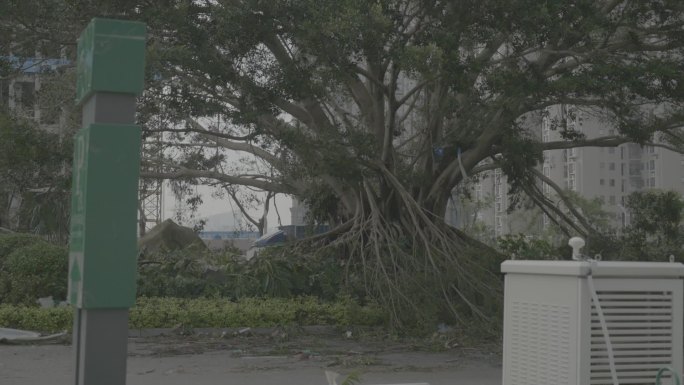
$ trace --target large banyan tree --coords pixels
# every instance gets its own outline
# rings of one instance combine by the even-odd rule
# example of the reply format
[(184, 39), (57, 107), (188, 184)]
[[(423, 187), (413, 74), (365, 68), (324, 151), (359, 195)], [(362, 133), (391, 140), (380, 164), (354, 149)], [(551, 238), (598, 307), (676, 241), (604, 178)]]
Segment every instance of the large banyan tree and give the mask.
[[(149, 86), (146, 113), (171, 116), (174, 124), (155, 127), (174, 134), (188, 155), (180, 162), (158, 159), (164, 166), (146, 176), (175, 179), (212, 180), (227, 187), (241, 185), (272, 193), (292, 194), (306, 202), (317, 219), (334, 225), (332, 232), (307, 244), (314, 250), (336, 250), (359, 275), (371, 295), (399, 314), (439, 294), (441, 307), (454, 315), (479, 314), (498, 285), (477, 243), (444, 223), (445, 210), (453, 191), (483, 171), (501, 168), (515, 192), (525, 194), (551, 214), (556, 206), (538, 188), (544, 176), (538, 170), (543, 150), (589, 146), (614, 146), (628, 142), (683, 148), (681, 126), (684, 116), (684, 2), (678, 0), (189, 0), (157, 2), (120, 1), (126, 17), (145, 20), (150, 26)], [(588, 138), (559, 123), (558, 128), (568, 140), (544, 143), (533, 128), (548, 107), (565, 104), (605, 120), (617, 130), (615, 135)], [(259, 160), (251, 173), (234, 167), (225, 151), (237, 151)]]

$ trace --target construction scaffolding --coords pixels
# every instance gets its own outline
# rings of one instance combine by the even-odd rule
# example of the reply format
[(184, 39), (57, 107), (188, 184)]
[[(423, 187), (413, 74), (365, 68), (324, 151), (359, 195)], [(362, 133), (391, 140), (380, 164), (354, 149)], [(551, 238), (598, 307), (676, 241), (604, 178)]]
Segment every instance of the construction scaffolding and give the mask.
[[(163, 181), (158, 179), (152, 179), (140, 178), (139, 185), (138, 236), (143, 236), (162, 221), (163, 198)], [(142, 145), (142, 159), (161, 159), (163, 154), (162, 139), (162, 133), (158, 132), (150, 134), (144, 138)], [(142, 162), (141, 171), (157, 172), (161, 172), (161, 166), (156, 162)]]

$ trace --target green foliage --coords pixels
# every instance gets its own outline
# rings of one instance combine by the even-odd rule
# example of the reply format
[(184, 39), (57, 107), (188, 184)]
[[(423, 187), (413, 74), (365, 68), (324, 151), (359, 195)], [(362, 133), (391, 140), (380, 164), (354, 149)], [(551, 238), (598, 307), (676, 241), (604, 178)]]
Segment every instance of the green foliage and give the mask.
[(7, 258), (0, 272), (0, 303), (22, 304), (33, 305), (38, 298), (50, 296), (56, 299), (66, 299), (68, 261), (67, 252), (64, 247), (53, 245), (43, 241), (36, 241), (35, 243), (15, 249)]
[[(628, 210), (629, 226), (618, 230), (612, 229), (608, 224), (613, 214), (609, 213), (598, 199), (591, 200), (585, 199), (572, 192), (566, 192), (574, 205), (580, 209), (586, 220), (597, 227), (599, 231), (588, 235), (583, 253), (589, 256), (600, 254), (604, 260), (668, 261), (671, 254), (679, 261), (684, 261), (684, 228), (682, 222), (684, 218), (684, 200), (678, 192), (650, 190), (629, 194), (626, 205)], [(569, 258), (570, 251), (567, 245), (567, 236), (560, 236), (559, 231), (552, 231), (541, 237), (533, 237), (522, 235), (510, 235), (498, 239), (498, 247), (505, 254), (521, 259), (562, 259)]]
[(558, 248), (554, 246), (551, 242), (545, 239), (532, 236), (528, 236), (523, 234), (516, 234), (514, 235), (508, 235), (498, 238), (497, 242), (499, 250), (503, 253), (509, 256), (517, 259), (534, 260), (540, 260), (559, 259), (560, 254)]
[(658, 244), (673, 244), (680, 240), (682, 233), (682, 221), (684, 214), (684, 201), (679, 193), (672, 191), (650, 191), (646, 192), (637, 192), (630, 195), (627, 201), (627, 207), (630, 212), (630, 229), (631, 235), (636, 236), (640, 239), (650, 238)]
[(303, 256), (287, 248), (274, 247), (263, 250), (258, 257), (247, 262), (232, 252), (214, 253), (200, 253), (187, 250), (149, 256), (139, 264), (138, 296), (191, 298), (220, 296), (234, 298), (261, 296), (284, 298), (303, 295), (310, 295), (329, 300), (335, 299), (340, 293), (342, 287), (344, 274), (339, 261), (327, 255)]
[(225, 286), (220, 279), (222, 275), (221, 266), (226, 267), (236, 261), (231, 253), (213, 254), (206, 251), (198, 251), (194, 248), (167, 252), (162, 252), (144, 256), (139, 262), (138, 277), (138, 296), (193, 298), (205, 296), (219, 296), (225, 294), (226, 290)]
[(11, 213), (7, 205), (0, 205), (0, 225), (18, 231), (44, 234), (60, 242), (65, 242), (67, 237), (69, 189), (70, 174), (67, 172), (71, 156), (71, 141), (37, 127), (34, 123), (17, 118), (0, 111), (0, 199), (4, 202), (20, 202), (19, 209)]
[[(141, 297), (130, 311), (129, 328), (172, 328), (180, 324), (188, 328), (267, 327), (282, 325), (301, 325), (379, 326), (386, 324), (386, 315), (378, 306), (372, 304), (361, 306), (348, 299), (332, 302), (324, 302), (312, 297), (301, 297), (288, 299), (274, 298), (247, 298), (237, 301), (221, 298), (186, 299), (170, 298), (153, 298)], [(0, 305), (0, 326), (45, 332), (54, 332), (71, 329), (72, 315), (72, 307), (61, 307), (46, 309), (23, 306)]]
[(2, 268), (4, 262), (9, 255), (17, 249), (26, 246), (37, 243), (42, 242), (42, 239), (37, 236), (30, 234), (17, 233), (11, 234), (0, 235), (0, 268)]
[(53, 333), (72, 330), (73, 312), (72, 307), (43, 308), (20, 305), (14, 305), (0, 304), (0, 327), (4, 327), (48, 333)]
[(601, 245), (603, 255), (608, 259), (667, 261), (671, 254), (679, 261), (684, 261), (684, 250), (681, 246), (684, 242), (684, 229), (681, 222), (684, 217), (684, 200), (677, 192), (653, 190), (633, 193), (628, 197), (626, 206), (629, 210), (629, 225), (618, 235), (604, 241)]

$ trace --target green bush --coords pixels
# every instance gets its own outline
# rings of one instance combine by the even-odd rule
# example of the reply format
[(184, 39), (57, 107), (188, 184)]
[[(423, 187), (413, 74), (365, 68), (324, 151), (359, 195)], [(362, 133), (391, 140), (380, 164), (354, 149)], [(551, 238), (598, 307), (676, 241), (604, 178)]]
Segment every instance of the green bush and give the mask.
[(46, 308), (31, 307), (23, 305), (0, 305), (0, 327), (14, 328), (24, 330), (28, 330), (49, 333), (53, 333), (70, 330), (72, 325), (73, 315), (72, 307)]
[(42, 239), (35, 235), (29, 234), (15, 233), (17, 234), (8, 234), (0, 235), (0, 268), (2, 268), (7, 257), (13, 252), (17, 249), (23, 247), (33, 244), (45, 242)]
[(27, 246), (17, 248), (7, 257), (0, 273), (0, 303), (22, 304), (33, 305), (37, 298), (51, 296), (56, 299), (66, 299), (68, 260), (66, 248), (50, 244), (40, 240), (35, 240), (35, 242)]
[[(302, 297), (289, 299), (277, 298), (246, 298), (235, 302), (222, 298), (183, 299), (175, 298), (138, 298), (137, 305), (130, 310), (129, 328), (170, 328), (181, 324), (187, 328), (268, 327), (283, 325), (304, 325), (377, 326), (386, 324), (387, 318), (377, 305), (361, 306), (349, 299), (345, 299), (333, 302), (324, 302), (312, 297)], [(71, 329), (72, 307), (64, 307), (45, 309), (24, 306), (0, 305), (0, 327), (6, 327), (39, 331), (48, 333)]]

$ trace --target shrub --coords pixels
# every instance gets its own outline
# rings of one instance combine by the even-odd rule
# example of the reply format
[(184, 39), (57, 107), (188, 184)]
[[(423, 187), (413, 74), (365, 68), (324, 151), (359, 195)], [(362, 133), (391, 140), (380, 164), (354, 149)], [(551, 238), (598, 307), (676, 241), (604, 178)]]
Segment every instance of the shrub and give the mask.
[(0, 327), (6, 327), (48, 333), (53, 333), (71, 330), (73, 317), (73, 310), (71, 307), (43, 308), (33, 307), (22, 305), (0, 305)]
[[(143, 297), (138, 299), (136, 306), (130, 310), (129, 328), (170, 328), (181, 324), (185, 327), (191, 328), (264, 327), (283, 325), (306, 325), (377, 326), (386, 324), (387, 318), (377, 305), (361, 306), (347, 298), (333, 302), (324, 302), (312, 297), (302, 297), (289, 299), (277, 298), (247, 298), (237, 301), (221, 298), (184, 299), (176, 298), (151, 298)], [(64, 307), (44, 309), (19, 305), (0, 305), (0, 327), (7, 327), (44, 332), (48, 333), (71, 329), (72, 315), (73, 311), (71, 307)]]
[(68, 258), (66, 248), (54, 245), (39, 240), (33, 244), (15, 249), (6, 259), (0, 275), (0, 303), (24, 304), (33, 305), (37, 298), (51, 296), (56, 299), (66, 299), (67, 284)]
[(42, 239), (35, 235), (29, 234), (15, 233), (17, 234), (10, 234), (0, 235), (0, 268), (2, 268), (4, 262), (9, 255), (17, 249), (23, 247), (33, 244), (45, 242)]

